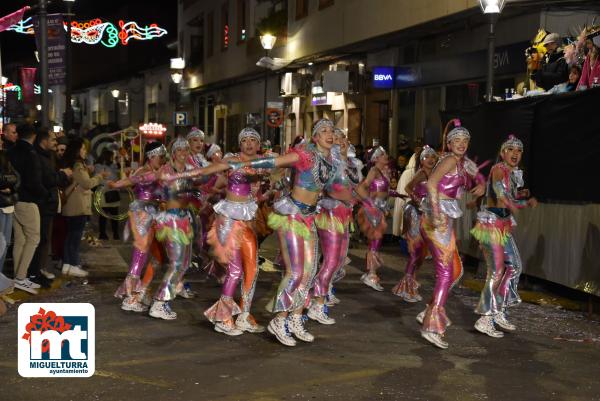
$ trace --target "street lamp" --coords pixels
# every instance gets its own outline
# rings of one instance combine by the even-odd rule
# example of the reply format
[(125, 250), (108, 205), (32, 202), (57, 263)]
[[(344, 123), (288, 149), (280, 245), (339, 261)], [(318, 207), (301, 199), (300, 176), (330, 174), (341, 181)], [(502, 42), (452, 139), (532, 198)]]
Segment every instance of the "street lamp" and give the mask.
[(117, 128), (118, 130), (119, 126), (119, 98), (120, 92), (118, 89), (117, 89), (110, 90), (114, 100), (114, 121)]
[(172, 72), (171, 74), (171, 78), (174, 83), (176, 84), (180, 84), (181, 80), (182, 82), (183, 74), (179, 72)]
[(71, 105), (72, 91), (72, 66), (71, 39), (72, 9), (75, 0), (63, 0), (67, 9), (66, 18), (67, 32), (66, 30), (65, 57), (65, 68), (66, 72), (65, 77), (65, 114), (63, 123), (65, 132), (68, 134), (72, 128), (74, 118), (72, 104)]
[(490, 26), (488, 40), (488, 67), (486, 85), (486, 100), (489, 102), (493, 100), (494, 63), (495, 45), (495, 25), (505, 5), (505, 0), (479, 0), (482, 12), (489, 17)]
[[(264, 139), (268, 139), (266, 133), (267, 107), (267, 97), (268, 75), (268, 69), (265, 67), (264, 88), (263, 111), (262, 131), (262, 135)], [(266, 34), (260, 36), (261, 45), (265, 51), (266, 56), (268, 57), (270, 51), (274, 47), (277, 37), (271, 34)]]

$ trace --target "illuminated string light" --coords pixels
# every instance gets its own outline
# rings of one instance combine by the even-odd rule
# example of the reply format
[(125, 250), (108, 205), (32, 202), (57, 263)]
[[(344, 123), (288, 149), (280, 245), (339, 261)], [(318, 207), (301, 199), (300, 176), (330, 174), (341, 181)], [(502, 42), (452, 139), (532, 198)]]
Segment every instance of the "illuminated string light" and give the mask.
[[(143, 27), (132, 21), (119, 20), (117, 28), (113, 23), (104, 21), (100, 18), (96, 18), (85, 22), (72, 21), (71, 28), (71, 41), (74, 43), (82, 43), (92, 45), (101, 44), (110, 48), (115, 47), (119, 42), (123, 45), (128, 45), (130, 40), (138, 40), (142, 41), (155, 39), (163, 36), (169, 33), (165, 29), (160, 27), (156, 24), (151, 24)], [(7, 29), (22, 34), (34, 34), (32, 18), (31, 17), (20, 21)], [(64, 23), (65, 31), (68, 26)]]
[(145, 123), (139, 127), (139, 129), (145, 136), (150, 137), (162, 137), (167, 130), (166, 126), (162, 124), (156, 123)]

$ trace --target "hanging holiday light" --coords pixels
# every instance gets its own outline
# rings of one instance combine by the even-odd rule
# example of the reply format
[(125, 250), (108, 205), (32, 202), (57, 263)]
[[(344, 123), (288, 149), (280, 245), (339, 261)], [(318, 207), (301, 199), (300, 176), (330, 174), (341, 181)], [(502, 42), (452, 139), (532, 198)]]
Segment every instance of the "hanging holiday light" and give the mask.
[[(167, 31), (154, 23), (143, 27), (132, 21), (125, 22), (124, 20), (118, 20), (118, 29), (113, 23), (97, 18), (84, 22), (72, 21), (71, 26), (71, 41), (74, 43), (82, 43), (92, 45), (101, 44), (110, 48), (115, 47), (119, 42), (123, 45), (128, 45), (130, 40), (138, 40), (142, 41), (155, 39), (166, 35)], [(28, 18), (20, 21), (7, 29), (22, 34), (34, 34), (34, 30), (31, 16)], [(64, 23), (65, 31), (68, 26)]]

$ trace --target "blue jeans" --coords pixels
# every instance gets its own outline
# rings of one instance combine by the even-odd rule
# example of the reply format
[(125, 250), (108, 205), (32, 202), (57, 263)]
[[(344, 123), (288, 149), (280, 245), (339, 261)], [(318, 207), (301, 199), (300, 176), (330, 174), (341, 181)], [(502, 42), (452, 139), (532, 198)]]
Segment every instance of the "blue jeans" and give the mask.
[(0, 272), (4, 271), (3, 270), (7, 250), (11, 242), (12, 236), (13, 217), (13, 213), (9, 213), (5, 214), (0, 211)]
[(64, 245), (63, 264), (68, 264), (74, 266), (80, 266), (80, 250), (81, 240), (88, 216), (84, 215), (79, 216), (66, 216), (67, 226), (67, 232)]

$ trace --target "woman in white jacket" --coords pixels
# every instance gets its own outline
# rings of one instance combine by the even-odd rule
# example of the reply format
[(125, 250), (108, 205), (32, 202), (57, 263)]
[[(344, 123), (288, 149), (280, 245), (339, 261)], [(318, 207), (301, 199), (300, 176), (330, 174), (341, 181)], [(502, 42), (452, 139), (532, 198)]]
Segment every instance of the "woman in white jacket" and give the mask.
[(393, 235), (399, 238), (402, 234), (402, 228), (404, 207), (408, 198), (408, 195), (405, 190), (406, 185), (412, 180), (416, 172), (416, 154), (413, 154), (408, 163), (398, 182), (396, 190), (397, 194), (407, 196), (407, 198), (401, 197), (395, 197), (393, 216)]

